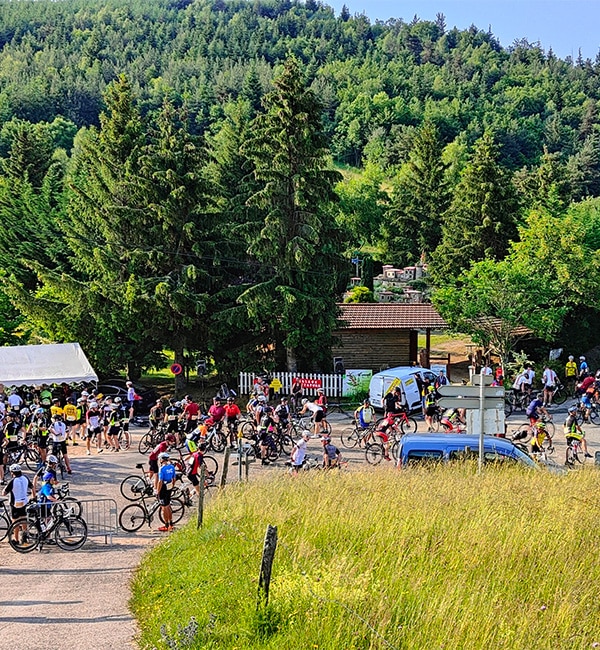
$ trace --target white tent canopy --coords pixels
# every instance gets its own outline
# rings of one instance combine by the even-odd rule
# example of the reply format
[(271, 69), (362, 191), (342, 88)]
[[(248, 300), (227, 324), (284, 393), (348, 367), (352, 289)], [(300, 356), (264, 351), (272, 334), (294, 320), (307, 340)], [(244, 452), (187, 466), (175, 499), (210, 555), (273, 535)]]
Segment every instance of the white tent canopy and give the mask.
[(88, 382), (99, 381), (96, 374), (78, 343), (33, 345), (24, 346), (0, 347), (0, 382), (6, 386), (36, 385), (57, 383)]

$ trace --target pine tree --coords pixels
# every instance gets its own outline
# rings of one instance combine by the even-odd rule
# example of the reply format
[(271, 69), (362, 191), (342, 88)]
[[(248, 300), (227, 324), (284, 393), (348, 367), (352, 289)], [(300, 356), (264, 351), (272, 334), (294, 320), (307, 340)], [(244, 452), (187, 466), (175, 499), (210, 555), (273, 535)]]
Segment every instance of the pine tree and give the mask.
[(488, 130), (475, 144), (473, 155), (465, 169), (450, 206), (443, 219), (442, 239), (433, 256), (431, 271), (434, 281), (440, 282), (458, 274), (462, 270), (469, 267), (470, 263), (485, 259), (500, 259), (505, 255), (509, 242), (517, 236), (518, 203), (509, 172), (499, 165), (499, 150), (492, 135)]
[(395, 189), (388, 217), (385, 221), (384, 238), (389, 260), (399, 264), (414, 263), (421, 259), (423, 254), (430, 254), (440, 244), (441, 234), (441, 218), (449, 205), (450, 195), (445, 176), (447, 167), (442, 160), (442, 146), (435, 126), (428, 122), (417, 132), (409, 158), (405, 166)]
[(264, 277), (261, 282), (246, 290), (239, 298), (268, 340), (285, 347), (288, 370), (294, 371), (298, 364), (306, 367), (328, 364), (332, 330), (336, 324), (336, 296), (339, 269), (342, 265), (334, 220), (328, 206), (334, 197), (333, 187), (341, 176), (328, 168), (328, 154), (321, 124), (321, 108), (312, 91), (305, 86), (299, 62), (293, 57), (286, 61), (282, 74), (274, 82), (275, 89), (264, 99), (265, 112), (254, 120), (255, 137), (248, 142), (245, 151), (254, 159), (256, 179), (262, 188), (249, 200), (265, 214), (264, 227), (254, 236), (249, 251), (263, 266)]

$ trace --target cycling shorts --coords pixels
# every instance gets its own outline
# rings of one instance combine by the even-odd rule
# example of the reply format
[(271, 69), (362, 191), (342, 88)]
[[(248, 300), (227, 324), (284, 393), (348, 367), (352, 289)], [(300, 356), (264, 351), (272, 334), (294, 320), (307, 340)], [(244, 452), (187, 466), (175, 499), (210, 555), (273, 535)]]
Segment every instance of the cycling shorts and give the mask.
[(378, 431), (376, 434), (382, 441), (385, 445), (389, 440), (389, 437), (386, 432), (382, 431)]
[(160, 490), (158, 496), (159, 503), (163, 506), (169, 506), (171, 502), (171, 490), (168, 489), (163, 485)]
[(567, 445), (571, 445), (574, 441), (580, 442), (583, 440), (584, 436), (580, 434), (575, 433), (571, 433), (566, 436), (566, 439)]
[(100, 434), (103, 428), (99, 426), (94, 428), (92, 427), (88, 427), (86, 431), (86, 436), (88, 439), (92, 439), (95, 435)]
[(156, 459), (149, 459), (149, 470), (154, 473), (157, 474), (159, 470), (158, 465), (158, 460)]
[(539, 416), (533, 414), (527, 417), (529, 417), (529, 422), (532, 427), (540, 420)]
[(67, 445), (66, 441), (61, 441), (63, 442), (53, 442), (52, 448), (52, 452), (55, 456), (60, 451), (63, 455), (63, 456), (68, 454), (67, 449)]
[(319, 410), (315, 412), (314, 417), (314, 422), (318, 423), (322, 421), (324, 419), (325, 415), (323, 410)]

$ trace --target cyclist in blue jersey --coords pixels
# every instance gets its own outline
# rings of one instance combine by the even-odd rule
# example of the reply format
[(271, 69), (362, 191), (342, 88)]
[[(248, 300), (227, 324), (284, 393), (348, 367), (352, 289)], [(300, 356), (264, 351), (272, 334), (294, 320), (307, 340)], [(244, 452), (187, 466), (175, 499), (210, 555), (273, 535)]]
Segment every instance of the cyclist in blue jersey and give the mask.
[(171, 502), (171, 493), (175, 485), (176, 473), (175, 467), (170, 461), (170, 455), (164, 452), (159, 455), (158, 459), (160, 464), (158, 475), (157, 494), (161, 507), (164, 524), (157, 530), (164, 532), (173, 530)]

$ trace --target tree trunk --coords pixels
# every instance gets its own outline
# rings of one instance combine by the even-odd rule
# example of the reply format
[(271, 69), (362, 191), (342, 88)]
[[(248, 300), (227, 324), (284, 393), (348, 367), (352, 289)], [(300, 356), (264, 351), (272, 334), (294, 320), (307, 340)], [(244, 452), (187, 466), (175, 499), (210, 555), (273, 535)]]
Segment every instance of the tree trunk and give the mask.
[(175, 376), (175, 381), (174, 394), (176, 398), (181, 396), (185, 391), (187, 384), (186, 380), (185, 367), (184, 344), (182, 342), (174, 345), (174, 362), (182, 367), (183, 371), (178, 375)]
[(297, 373), (297, 361), (294, 349), (290, 347), (286, 347), (286, 363), (288, 372)]
[(142, 373), (142, 369), (140, 365), (133, 361), (127, 362), (127, 376), (128, 380), (132, 381), (136, 381), (140, 379)]

